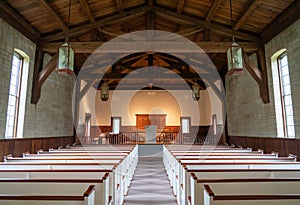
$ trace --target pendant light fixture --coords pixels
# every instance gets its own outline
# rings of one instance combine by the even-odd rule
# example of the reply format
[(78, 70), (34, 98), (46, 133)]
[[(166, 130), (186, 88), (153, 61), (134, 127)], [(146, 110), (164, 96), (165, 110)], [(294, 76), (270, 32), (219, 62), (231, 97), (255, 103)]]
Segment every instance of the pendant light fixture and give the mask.
[(197, 83), (195, 79), (195, 82), (192, 87), (192, 97), (195, 101), (199, 101), (200, 97), (200, 87), (198, 83)]
[(230, 15), (231, 21), (232, 39), (232, 44), (231, 46), (227, 51), (228, 71), (228, 74), (231, 75), (239, 75), (242, 71), (243, 73), (244, 68), (243, 55), (242, 48), (235, 40), (233, 32), (233, 28), (232, 11), (232, 4), (231, 0), (230, 1)]
[(68, 15), (67, 34), (65, 38), (65, 42), (61, 45), (58, 52), (59, 54), (57, 68), (59, 74), (64, 75), (71, 75), (73, 74), (74, 66), (74, 51), (69, 42), (69, 30), (70, 22), (71, 4), (71, 0), (69, 0)]
[(103, 101), (107, 101), (109, 98), (109, 86), (105, 83), (107, 82), (104, 82), (101, 87), (101, 100)]

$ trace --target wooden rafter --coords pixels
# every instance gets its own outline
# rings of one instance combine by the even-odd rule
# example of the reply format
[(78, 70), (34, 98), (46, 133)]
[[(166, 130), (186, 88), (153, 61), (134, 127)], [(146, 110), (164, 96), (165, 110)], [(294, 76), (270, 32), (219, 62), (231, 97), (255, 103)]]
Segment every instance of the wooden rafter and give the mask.
[(122, 35), (126, 34), (126, 33), (122, 31), (118, 31), (114, 29), (112, 29), (108, 27), (104, 27), (99, 29), (97, 30), (99, 30), (103, 33), (109, 35), (113, 37), (118, 37)]
[[(119, 14), (115, 15), (96, 21), (93, 23), (82, 25), (77, 26), (71, 29), (70, 28), (69, 35), (70, 37), (75, 36), (77, 36), (83, 33), (85, 33), (91, 30), (96, 28), (100, 28), (104, 26), (108, 26), (132, 20), (138, 18), (142, 16), (149, 10), (149, 6), (142, 6), (142, 7), (130, 10), (125, 12), (124, 15)], [(64, 32), (60, 32), (46, 36), (41, 39), (43, 41), (54, 41), (63, 39), (65, 36)]]
[(187, 36), (189, 36), (203, 31), (203, 27), (201, 26), (196, 26), (186, 29), (178, 31), (175, 33), (177, 34), (184, 37)]
[(254, 0), (252, 3), (243, 14), (233, 27), (234, 30), (238, 30), (244, 23), (248, 18), (254, 11), (261, 2), (261, 0)]
[[(198, 18), (193, 17), (184, 15), (180, 15), (168, 9), (164, 8), (157, 7), (153, 6), (155, 7), (151, 7), (156, 13), (156, 15), (169, 20), (173, 22), (187, 26), (193, 26), (197, 25), (209, 28), (215, 33), (219, 33), (225, 36), (231, 36), (231, 32), (232, 34), (231, 28), (215, 23), (211, 22), (212, 23), (206, 23), (205, 21)], [(251, 41), (260, 41), (260, 38), (257, 36), (243, 32), (238, 31), (234, 31), (234, 33), (235, 37), (246, 40)]]
[(64, 32), (67, 31), (68, 27), (67, 25), (58, 14), (46, 0), (38, 0), (38, 1), (43, 7), (47, 9), (48, 13), (50, 14), (50, 18), (48, 19), (55, 19), (60, 23), (61, 27)]
[(215, 0), (211, 8), (208, 13), (208, 14), (205, 19), (205, 22), (210, 22), (213, 17), (215, 14), (217, 10), (221, 4), (224, 0)]
[[(119, 42), (110, 44), (110, 52), (115, 53), (119, 53), (138, 52), (142, 49), (150, 45), (155, 49), (165, 50), (166, 53), (171, 52), (176, 52), (183, 53), (194, 52), (189, 49), (185, 49), (185, 45), (180, 42), (176, 42), (156, 41), (154, 42), (148, 41), (143, 43), (139, 42)], [(231, 44), (231, 42), (195, 42), (204, 52), (209, 53), (226, 53), (228, 48)], [(71, 42), (71, 44), (76, 53), (92, 53), (99, 47), (106, 42)], [(243, 50), (250, 53), (255, 52), (263, 47), (263, 44), (259, 42), (239, 42), (239, 45), (242, 46)], [(44, 52), (51, 53), (56, 53), (58, 49), (62, 42), (55, 42), (51, 43), (45, 42), (40, 43), (41, 48)], [(178, 50), (181, 46), (183, 49)], [(101, 52), (100, 50), (96, 52)]]
[(154, 30), (155, 28), (155, 13), (151, 11), (148, 11), (146, 15), (146, 26), (147, 30)]
[[(116, 0), (117, 7), (120, 14), (123, 15), (124, 15), (124, 7), (123, 0)], [(125, 32), (129, 32), (128, 26), (127, 22), (123, 22), (122, 25), (123, 29)]]
[(0, 17), (10, 24), (13, 27), (22, 34), (32, 41), (32, 42), (37, 43), (40, 37), (40, 33), (34, 28), (22, 17), (13, 9), (12, 10), (11, 6), (6, 3), (6, 1), (0, 1), (0, 8), (1, 12), (0, 13)]
[[(180, 16), (182, 13), (184, 8), (185, 2), (185, 0), (178, 0), (177, 7), (177, 12)], [(175, 23), (174, 24), (174, 28), (173, 32), (177, 32), (179, 28), (179, 24)]]
[(95, 18), (94, 15), (93, 15), (89, 5), (87, 1), (88, 0), (79, 0), (80, 2), (80, 4), (84, 11), (88, 17), (91, 23), (95, 22)]
[(178, 14), (182, 14), (185, 3), (185, 0), (178, 0), (177, 11)]
[(270, 40), (278, 34), (284, 30), (289, 26), (300, 18), (300, 11), (299, 13), (300, 7), (300, 1), (298, 0), (296, 0), (281, 14), (269, 25), (261, 32), (261, 38), (262, 38), (264, 42), (268, 42)]

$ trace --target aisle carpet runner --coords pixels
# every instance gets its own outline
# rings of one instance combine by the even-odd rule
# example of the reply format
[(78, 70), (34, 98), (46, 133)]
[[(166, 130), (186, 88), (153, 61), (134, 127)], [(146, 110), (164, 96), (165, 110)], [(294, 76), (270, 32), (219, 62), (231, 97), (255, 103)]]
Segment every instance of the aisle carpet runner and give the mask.
[(148, 205), (152, 204), (159, 205), (176, 205), (176, 199), (173, 193), (168, 180), (163, 164), (161, 157), (139, 157), (139, 163), (136, 170), (135, 174), (127, 195), (125, 198), (124, 205)]

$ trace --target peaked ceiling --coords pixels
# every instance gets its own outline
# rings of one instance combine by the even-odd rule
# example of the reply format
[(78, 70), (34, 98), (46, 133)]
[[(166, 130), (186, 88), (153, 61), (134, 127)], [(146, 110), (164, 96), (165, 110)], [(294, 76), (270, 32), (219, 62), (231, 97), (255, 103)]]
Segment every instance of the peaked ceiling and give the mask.
[[(225, 52), (231, 43), (231, 35), (230, 0), (72, 0), (69, 29), (70, 40), (76, 53), (75, 72), (78, 73), (84, 62), (97, 47), (116, 37), (129, 32), (145, 30), (161, 30), (179, 34), (198, 44), (209, 56), (223, 78), (227, 69)], [(68, 6), (69, 0), (0, 0), (0, 17), (37, 44), (38, 49), (54, 56), (67, 34), (68, 26)], [(263, 50), (263, 44), (297, 20), (300, 16), (300, 0), (232, 0), (233, 23), (233, 32), (236, 39), (243, 47), (244, 51), (249, 54)], [(127, 68), (140, 67), (144, 65), (155, 65), (157, 61), (160, 65), (166, 65), (175, 69), (176, 65), (169, 62), (161, 56), (149, 62), (149, 55), (138, 53), (132, 59), (138, 59), (141, 64), (137, 65), (137, 61), (132, 61), (132, 65), (126, 64)], [(182, 75), (191, 85), (194, 76), (192, 72), (186, 74), (186, 69)], [(111, 79), (110, 83), (115, 86), (122, 75), (118, 75), (115, 80)], [(124, 67), (121, 60), (115, 67)], [(176, 69), (179, 73), (184, 70)]]

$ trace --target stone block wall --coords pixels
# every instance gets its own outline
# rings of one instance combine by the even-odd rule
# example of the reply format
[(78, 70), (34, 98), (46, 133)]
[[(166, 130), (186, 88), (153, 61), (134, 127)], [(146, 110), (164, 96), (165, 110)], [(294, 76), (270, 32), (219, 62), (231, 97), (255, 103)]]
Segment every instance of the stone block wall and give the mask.
[(265, 45), (266, 56), (268, 75), (269, 90), (270, 96), (270, 104), (264, 104), (260, 98), (259, 89), (257, 84), (250, 74), (246, 71), (238, 77), (226, 76), (227, 109), (228, 130), (228, 134), (232, 136), (252, 136), (277, 137), (277, 131), (275, 110), (273, 80), (272, 76), (271, 57), (279, 50), (285, 48), (288, 56), (291, 81), (292, 96), (293, 100), (296, 138), (300, 138), (300, 66), (300, 60), (299, 56), (300, 52), (300, 19), (293, 24), (266, 44)]
[[(47, 79), (42, 88), (41, 98), (37, 105), (30, 104), (31, 98), (32, 83), (34, 68), (35, 44), (22, 35), (0, 18), (0, 74), (1, 78), (0, 83), (0, 139), (3, 139), (5, 135), (5, 129), (8, 98), (8, 94), (10, 79), (11, 66), (14, 49), (19, 49), (26, 53), (29, 57), (29, 71), (26, 102), (25, 108), (24, 131), (24, 138), (33, 137), (44, 137), (67, 136), (72, 136), (73, 132), (72, 113), (72, 94), (74, 82), (74, 77), (68, 77), (60, 76), (54, 71)], [(45, 56), (45, 63), (50, 60), (50, 56)]]

